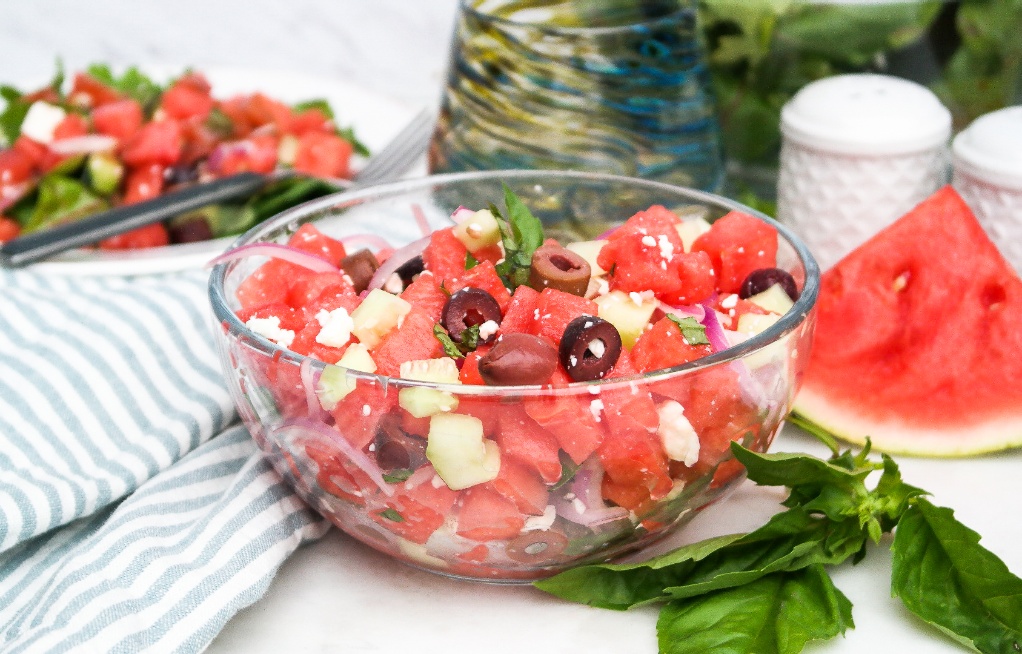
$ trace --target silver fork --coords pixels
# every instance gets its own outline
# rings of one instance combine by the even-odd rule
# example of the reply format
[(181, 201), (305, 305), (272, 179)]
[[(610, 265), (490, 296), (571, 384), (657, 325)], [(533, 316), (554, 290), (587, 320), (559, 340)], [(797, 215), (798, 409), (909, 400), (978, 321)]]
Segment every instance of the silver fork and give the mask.
[[(269, 174), (246, 172), (170, 192), (148, 201), (112, 209), (75, 221), (19, 237), (0, 246), (0, 266), (18, 267), (73, 248), (95, 243), (103, 239), (176, 216), (209, 205), (251, 195), (271, 180), (294, 173), (282, 171)], [(432, 130), (433, 116), (428, 110), (422, 110), (384, 147), (375, 154), (353, 180), (327, 180), (340, 188), (359, 188), (398, 178), (417, 160), (424, 150)]]

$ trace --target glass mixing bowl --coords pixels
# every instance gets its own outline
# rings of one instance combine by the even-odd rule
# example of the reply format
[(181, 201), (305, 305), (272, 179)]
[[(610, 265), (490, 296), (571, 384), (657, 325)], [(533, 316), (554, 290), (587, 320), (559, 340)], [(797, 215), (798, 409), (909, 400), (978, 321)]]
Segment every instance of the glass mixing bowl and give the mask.
[[(278, 471), (303, 499), (351, 536), (403, 562), (449, 576), (496, 582), (528, 582), (579, 564), (609, 560), (660, 540), (742, 479), (743, 471), (729, 453), (732, 440), (759, 452), (767, 449), (789, 410), (808, 357), (820, 271), (802, 243), (788, 229), (736, 203), (714, 195), (650, 181), (598, 174), (546, 171), (494, 171), (430, 177), (333, 195), (283, 213), (244, 235), (234, 246), (284, 242), (305, 222), (349, 243), (384, 239), (395, 248), (422, 238), (423, 217), (432, 229), (451, 225), (457, 207), (483, 208), (501, 199), (504, 183), (542, 220), (547, 235), (563, 242), (593, 238), (652, 205), (661, 204), (682, 215), (702, 215), (711, 221), (737, 208), (770, 223), (779, 231), (778, 266), (791, 272), (801, 292), (793, 308), (765, 331), (705, 358), (658, 372), (550, 387), (437, 384), (375, 375), (326, 364), (282, 348), (247, 328), (237, 316), (236, 288), (266, 257), (248, 256), (214, 266), (209, 288), (220, 354), (233, 398), (247, 427)], [(462, 481), (448, 485), (434, 471), (437, 456), (431, 421), (410, 415), (401, 396), (409, 393), (440, 398), (450, 409), (443, 420), (456, 423), (458, 437), (472, 442), (483, 459), (471, 463), (500, 471), (486, 483), (473, 483), (471, 465)], [(325, 377), (346, 384), (347, 394), (328, 411), (318, 397)], [(673, 432), (687, 450), (682, 460), (667, 459), (660, 436)]]

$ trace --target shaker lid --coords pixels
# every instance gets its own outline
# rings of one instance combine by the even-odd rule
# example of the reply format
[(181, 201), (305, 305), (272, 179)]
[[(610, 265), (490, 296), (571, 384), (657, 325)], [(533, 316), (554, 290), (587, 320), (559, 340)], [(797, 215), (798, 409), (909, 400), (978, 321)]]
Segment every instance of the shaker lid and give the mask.
[(803, 87), (782, 109), (781, 123), (782, 135), (804, 146), (841, 154), (862, 155), (906, 154), (940, 146), (950, 138), (952, 121), (951, 114), (931, 91), (915, 82), (895, 77), (873, 74), (849, 74), (825, 78)]
[(1022, 106), (1014, 106), (989, 113), (979, 117), (956, 137), (952, 145), (953, 163), (956, 170), (998, 186), (1022, 189)]

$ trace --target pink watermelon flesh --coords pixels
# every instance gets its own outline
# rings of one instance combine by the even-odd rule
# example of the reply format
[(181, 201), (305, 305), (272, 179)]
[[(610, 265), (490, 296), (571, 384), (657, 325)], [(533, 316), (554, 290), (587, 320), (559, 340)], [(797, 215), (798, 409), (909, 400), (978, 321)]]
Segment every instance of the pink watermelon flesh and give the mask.
[(999, 450), (1022, 444), (1022, 282), (998, 251), (961, 198), (951, 187), (945, 187), (841, 260), (822, 276), (813, 349), (805, 378), (795, 404), (796, 412), (843, 438), (860, 444), (869, 436), (875, 448), (885, 452), (937, 456), (959, 456)]

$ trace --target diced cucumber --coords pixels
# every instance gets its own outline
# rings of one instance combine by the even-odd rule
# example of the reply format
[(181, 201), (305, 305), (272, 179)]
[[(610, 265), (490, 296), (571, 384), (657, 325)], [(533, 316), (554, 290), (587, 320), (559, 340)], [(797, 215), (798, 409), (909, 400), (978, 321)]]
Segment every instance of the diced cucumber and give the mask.
[(695, 218), (689, 218), (684, 220), (676, 226), (676, 230), (681, 238), (684, 245), (685, 252), (690, 252), (693, 244), (697, 238), (710, 230), (711, 224), (703, 218), (699, 217)]
[(457, 409), (459, 402), (458, 398), (450, 392), (423, 387), (402, 388), (399, 392), (399, 405), (413, 417), (420, 418), (453, 411)]
[(794, 303), (780, 284), (774, 284), (766, 290), (751, 296), (747, 299), (758, 306), (779, 315), (784, 315), (791, 309)]
[(367, 349), (362, 343), (353, 343), (347, 349), (335, 365), (327, 365), (321, 374), (316, 391), (318, 398), (323, 409), (328, 411), (333, 410), (340, 401), (354, 390), (356, 386), (356, 380), (347, 374), (347, 369), (370, 373), (376, 372), (376, 366)]
[(501, 241), (501, 234), (499, 226), (493, 214), (487, 208), (476, 212), (469, 218), (456, 225), (453, 229), (453, 234), (466, 248), (470, 252), (476, 252), (482, 248), (497, 244)]
[(593, 240), (569, 243), (565, 248), (579, 255), (590, 265), (591, 271), (591, 275), (594, 277), (605, 275), (608, 271), (600, 267), (597, 263), (597, 258), (600, 251), (606, 243), (606, 240)]
[(460, 490), (496, 479), (500, 469), (500, 452), (495, 442), (485, 439), (482, 422), (473, 416), (451, 413), (442, 413), (431, 416), (426, 452), (426, 456), (447, 486), (453, 490)]
[(118, 189), (124, 174), (124, 166), (113, 154), (104, 152), (90, 154), (87, 161), (87, 169), (90, 186), (98, 193), (105, 196), (112, 195)]
[(460, 384), (459, 373), (456, 361), (448, 356), (433, 359), (405, 361), (400, 365), (399, 374), (401, 378), (410, 380), (450, 384)]
[(750, 313), (746, 313), (739, 317), (737, 327), (738, 332), (754, 335), (762, 332), (779, 320), (780, 316), (771, 314), (766, 315)]
[(373, 289), (353, 312), (351, 316), (354, 326), (352, 332), (362, 344), (371, 349), (380, 343), (383, 337), (398, 325), (403, 318), (411, 309), (411, 305), (405, 300), (379, 289)]
[(608, 293), (594, 300), (598, 307), (598, 316), (614, 325), (620, 334), (624, 345), (630, 349), (642, 333), (649, 321), (658, 304), (655, 298), (648, 298), (635, 294), (631, 294), (616, 290)]

